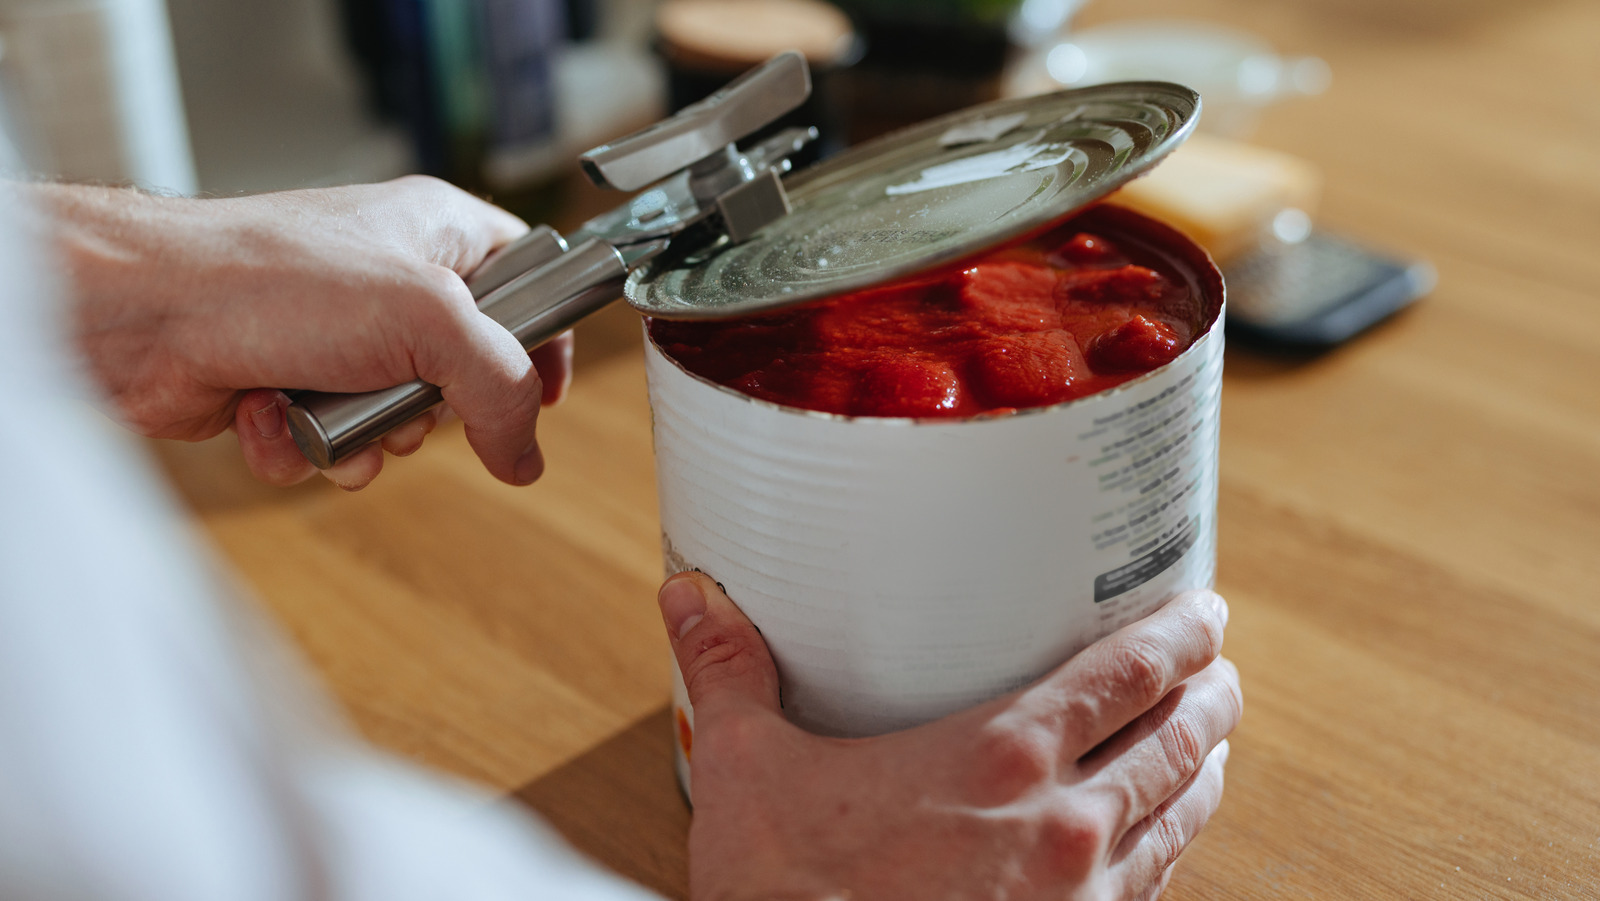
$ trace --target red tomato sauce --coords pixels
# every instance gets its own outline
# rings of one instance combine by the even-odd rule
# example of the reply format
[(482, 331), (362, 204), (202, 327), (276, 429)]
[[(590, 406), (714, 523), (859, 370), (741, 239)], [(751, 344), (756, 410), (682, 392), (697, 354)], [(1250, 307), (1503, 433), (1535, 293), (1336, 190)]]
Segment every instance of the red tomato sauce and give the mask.
[(789, 406), (851, 416), (957, 418), (1059, 404), (1114, 387), (1168, 363), (1188, 348), (1204, 328), (1200, 290), (1173, 256), (1100, 218), (1079, 214), (1024, 242), (996, 250), (935, 272), (790, 309), (731, 320), (691, 322), (653, 320), (648, 328), (657, 346), (691, 372), (754, 397)]

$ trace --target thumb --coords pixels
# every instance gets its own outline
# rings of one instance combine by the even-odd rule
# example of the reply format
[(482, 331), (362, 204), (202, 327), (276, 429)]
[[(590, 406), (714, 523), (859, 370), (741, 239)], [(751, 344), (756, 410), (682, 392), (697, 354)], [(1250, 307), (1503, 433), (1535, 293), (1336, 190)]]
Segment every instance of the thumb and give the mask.
[(255, 477), (269, 484), (280, 486), (290, 486), (304, 481), (317, 471), (298, 449), (286, 424), (285, 412), (291, 401), (283, 392), (273, 389), (256, 389), (243, 393), (236, 405), (234, 429), (246, 464)]
[(711, 578), (701, 573), (684, 571), (665, 581), (657, 597), (672, 646), (698, 721), (721, 710), (753, 706), (776, 713), (779, 708), (778, 681), (775, 666), (760, 633)]

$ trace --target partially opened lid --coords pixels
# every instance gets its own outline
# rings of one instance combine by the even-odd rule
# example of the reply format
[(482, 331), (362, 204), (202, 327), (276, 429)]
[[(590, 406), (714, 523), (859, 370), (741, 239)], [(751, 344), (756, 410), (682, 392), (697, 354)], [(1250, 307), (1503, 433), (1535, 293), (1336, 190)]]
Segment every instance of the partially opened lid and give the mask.
[(1200, 112), (1200, 96), (1188, 88), (1163, 82), (1128, 82), (984, 104), (904, 129), (860, 146), (785, 180), (793, 211), (737, 246), (723, 238), (679, 236), (667, 252), (635, 272), (626, 285), (626, 299), (643, 313), (673, 319), (726, 318), (853, 291), (950, 262), (1028, 234), (1102, 198), (1150, 168), (1191, 134)]

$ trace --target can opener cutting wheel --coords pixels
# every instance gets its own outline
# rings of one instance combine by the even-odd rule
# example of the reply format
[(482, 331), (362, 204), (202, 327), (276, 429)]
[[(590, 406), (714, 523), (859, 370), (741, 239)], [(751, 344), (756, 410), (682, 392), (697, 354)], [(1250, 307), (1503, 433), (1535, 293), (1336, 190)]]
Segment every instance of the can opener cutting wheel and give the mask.
[[(713, 229), (737, 244), (791, 211), (780, 176), (790, 170), (789, 156), (817, 137), (815, 128), (791, 128), (742, 151), (735, 143), (801, 105), (811, 93), (810, 76), (803, 56), (789, 51), (748, 72), (714, 94), (645, 129), (580, 155), (581, 168), (597, 186), (629, 191), (645, 190), (626, 203), (593, 219), (565, 237), (543, 225), (493, 254), (466, 280), (480, 310), (512, 333), (529, 352), (619, 297), (629, 273), (667, 249), (674, 236), (692, 228), (703, 235)], [(441, 388), (419, 380), (390, 388), (355, 394), (295, 392), (286, 416), (297, 446), (314, 465), (324, 470), (442, 401)]]

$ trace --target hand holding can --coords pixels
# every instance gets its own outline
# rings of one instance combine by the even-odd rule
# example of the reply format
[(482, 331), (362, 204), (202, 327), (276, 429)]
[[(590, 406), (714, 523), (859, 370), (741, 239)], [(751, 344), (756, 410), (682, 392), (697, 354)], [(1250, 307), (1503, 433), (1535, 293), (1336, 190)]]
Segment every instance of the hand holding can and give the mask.
[(1152, 898), (1171, 876), (1171, 867), (1220, 803), (1230, 734), (1242, 711), (1237, 672), (1220, 654), (1228, 606), (1211, 591), (1187, 592), (1157, 613), (1101, 640), (1036, 683), (937, 722), (868, 740), (813, 736), (788, 722), (779, 707), (777, 673), (757, 631), (707, 576), (692, 573), (668, 579), (659, 596), (663, 617), (698, 718), (693, 758), (696, 811), (690, 834), (690, 893), (692, 898), (853, 897), (872, 898), (991, 897), (1003, 890), (1012, 898)]

